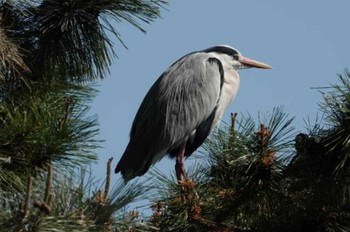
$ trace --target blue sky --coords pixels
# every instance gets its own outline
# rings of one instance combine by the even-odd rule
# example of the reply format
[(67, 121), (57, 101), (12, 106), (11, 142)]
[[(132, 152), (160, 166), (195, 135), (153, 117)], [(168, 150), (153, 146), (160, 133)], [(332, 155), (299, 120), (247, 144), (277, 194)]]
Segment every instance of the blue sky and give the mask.
[[(101, 132), (99, 138), (104, 139), (103, 148), (98, 150), (100, 160), (93, 167), (94, 175), (104, 179), (106, 163), (109, 157), (114, 157), (113, 168), (119, 160), (128, 142), (129, 131), (136, 112), (143, 98), (153, 83), (165, 69), (181, 56), (190, 52), (203, 49), (220, 44), (226, 44), (235, 47), (245, 56), (267, 63), (274, 68), (270, 70), (250, 69), (241, 71), (241, 84), (237, 97), (224, 114), (223, 121), (229, 122), (230, 111), (255, 116), (260, 112), (270, 112), (274, 106), (284, 106), (284, 111), (295, 118), (294, 125), (297, 131), (304, 131), (304, 119), (315, 119), (318, 108), (318, 103), (322, 98), (319, 92), (311, 87), (323, 87), (333, 83), (338, 83), (337, 74), (349, 68), (350, 54), (350, 38), (349, 19), (350, 1), (346, 0), (328, 1), (324, 0), (296, 1), (253, 0), (245, 1), (222, 0), (212, 1), (189, 1), (179, 0), (170, 2), (169, 6), (161, 12), (162, 18), (149, 25), (141, 24), (148, 31), (145, 35), (125, 22), (115, 24), (128, 48), (124, 49), (114, 37), (115, 48), (119, 58), (115, 60), (111, 68), (111, 75), (98, 83), (100, 92), (92, 104), (91, 113), (98, 115)], [(174, 162), (166, 158), (155, 166), (168, 173), (173, 171)], [(113, 174), (113, 181), (117, 181), (121, 176)]]

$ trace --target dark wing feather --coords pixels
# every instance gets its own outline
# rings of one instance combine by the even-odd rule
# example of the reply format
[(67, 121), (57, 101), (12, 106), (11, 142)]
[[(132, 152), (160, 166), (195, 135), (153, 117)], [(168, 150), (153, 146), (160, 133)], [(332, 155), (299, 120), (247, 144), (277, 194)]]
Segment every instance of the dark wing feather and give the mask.
[(165, 154), (170, 152), (187, 143), (187, 141), (192, 134), (214, 111), (220, 95), (222, 71), (216, 62), (209, 62), (210, 56), (206, 53), (193, 53), (182, 58), (175, 63), (164, 73), (160, 77), (151, 88), (145, 97), (137, 113), (132, 126), (130, 136), (130, 141), (124, 153), (115, 170), (117, 172), (121, 171), (123, 176), (127, 180), (142, 175), (148, 170), (151, 165), (161, 159)]

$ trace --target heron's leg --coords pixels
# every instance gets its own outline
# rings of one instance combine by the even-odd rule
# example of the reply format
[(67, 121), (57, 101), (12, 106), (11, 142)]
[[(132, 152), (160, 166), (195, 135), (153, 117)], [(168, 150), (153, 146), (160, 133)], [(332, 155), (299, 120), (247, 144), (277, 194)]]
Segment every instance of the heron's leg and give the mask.
[(177, 179), (178, 183), (179, 183), (184, 180), (187, 175), (186, 176), (186, 172), (184, 162), (185, 147), (181, 148), (176, 158), (176, 163), (175, 167)]

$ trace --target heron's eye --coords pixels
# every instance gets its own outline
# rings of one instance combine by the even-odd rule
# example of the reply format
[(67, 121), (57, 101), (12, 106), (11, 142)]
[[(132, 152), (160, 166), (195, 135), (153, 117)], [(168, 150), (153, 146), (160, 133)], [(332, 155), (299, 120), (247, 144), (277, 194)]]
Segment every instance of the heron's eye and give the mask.
[(234, 54), (233, 56), (234, 60), (238, 60), (239, 56), (238, 54)]

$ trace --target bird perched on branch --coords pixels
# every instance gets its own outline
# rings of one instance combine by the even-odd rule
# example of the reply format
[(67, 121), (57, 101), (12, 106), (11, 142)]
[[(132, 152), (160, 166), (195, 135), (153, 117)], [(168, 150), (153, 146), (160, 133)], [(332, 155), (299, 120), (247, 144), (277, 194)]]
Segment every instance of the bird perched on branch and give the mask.
[(124, 153), (116, 167), (115, 172), (121, 172), (125, 182), (137, 176), (141, 176), (147, 172), (151, 166), (168, 154), (171, 157), (176, 159), (175, 169), (178, 182), (183, 180), (186, 174), (184, 164), (184, 157), (189, 157), (205, 140), (220, 119), (230, 102), (234, 99), (239, 87), (239, 69), (254, 68), (271, 69), (269, 65), (242, 56), (240, 52), (233, 47), (221, 45), (188, 54), (179, 59), (166, 70), (152, 86), (143, 100), (131, 127), (130, 140)]

